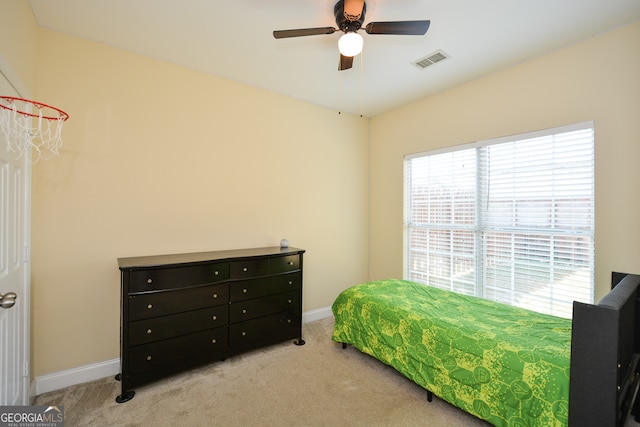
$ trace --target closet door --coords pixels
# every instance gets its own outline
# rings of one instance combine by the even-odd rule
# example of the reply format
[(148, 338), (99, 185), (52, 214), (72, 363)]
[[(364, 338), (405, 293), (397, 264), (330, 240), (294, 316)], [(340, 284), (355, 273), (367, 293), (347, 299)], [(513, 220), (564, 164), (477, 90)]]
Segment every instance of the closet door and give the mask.
[[(4, 298), (0, 297), (0, 406), (26, 405), (30, 403), (29, 388), (29, 311), (30, 303), (29, 288), (30, 272), (29, 268), (30, 204), (30, 186), (31, 164), (25, 156), (19, 157), (14, 153), (8, 151), (4, 135), (0, 131), (0, 293)], [(3, 73), (3, 63), (0, 61), (0, 94), (20, 97)]]

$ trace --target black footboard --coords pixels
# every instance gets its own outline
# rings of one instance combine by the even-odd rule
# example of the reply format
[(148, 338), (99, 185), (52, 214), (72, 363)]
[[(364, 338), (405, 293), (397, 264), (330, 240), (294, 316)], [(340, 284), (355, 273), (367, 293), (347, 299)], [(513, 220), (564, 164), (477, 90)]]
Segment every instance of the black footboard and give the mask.
[(569, 406), (569, 427), (622, 427), (631, 410), (638, 387), (637, 373), (639, 356), (636, 350), (638, 343), (635, 336), (640, 330), (638, 326), (640, 310), (636, 310), (640, 277), (636, 275), (627, 275), (616, 284), (616, 277), (614, 273), (614, 288), (597, 305), (574, 302), (573, 314)]

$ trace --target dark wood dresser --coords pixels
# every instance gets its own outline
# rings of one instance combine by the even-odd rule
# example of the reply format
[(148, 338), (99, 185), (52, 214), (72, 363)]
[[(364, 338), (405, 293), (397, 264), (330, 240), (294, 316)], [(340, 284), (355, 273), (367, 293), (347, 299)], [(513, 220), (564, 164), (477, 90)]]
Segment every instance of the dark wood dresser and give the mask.
[(115, 400), (120, 403), (130, 400), (135, 394), (133, 388), (184, 370), (216, 360), (221, 360), (244, 351), (290, 339), (297, 345), (304, 344), (301, 334), (303, 249), (271, 247), (248, 249), (140, 257), (118, 258), (121, 277), (121, 372), (115, 377), (121, 381), (121, 394)]

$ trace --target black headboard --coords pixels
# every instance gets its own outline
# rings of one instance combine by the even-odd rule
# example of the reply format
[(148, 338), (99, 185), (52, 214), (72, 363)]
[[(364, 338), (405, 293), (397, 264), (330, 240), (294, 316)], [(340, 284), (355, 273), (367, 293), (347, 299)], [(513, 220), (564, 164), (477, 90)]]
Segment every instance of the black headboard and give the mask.
[(628, 273), (612, 272), (611, 279), (611, 288), (613, 289), (622, 279), (628, 275)]
[[(629, 335), (633, 335), (633, 338), (628, 337), (625, 341), (626, 343), (633, 342), (633, 348), (624, 349), (627, 355), (627, 361), (630, 357), (629, 353), (634, 352), (640, 354), (640, 288), (638, 289), (636, 299), (636, 306), (639, 308), (635, 310), (635, 322), (627, 321), (622, 320), (625, 325), (633, 324), (634, 328), (627, 328), (621, 332)], [(611, 286), (612, 290), (627, 276), (633, 276), (626, 273), (612, 272), (612, 284)], [(607, 296), (601, 300), (600, 305), (608, 296)], [(628, 311), (632, 311), (629, 307)]]
[(597, 305), (574, 302), (573, 310), (569, 408), (569, 427), (621, 427), (630, 411), (638, 384), (636, 372), (640, 355), (637, 349), (640, 344), (638, 337), (640, 333), (640, 309), (638, 303), (640, 276), (620, 273), (612, 273), (612, 289)]

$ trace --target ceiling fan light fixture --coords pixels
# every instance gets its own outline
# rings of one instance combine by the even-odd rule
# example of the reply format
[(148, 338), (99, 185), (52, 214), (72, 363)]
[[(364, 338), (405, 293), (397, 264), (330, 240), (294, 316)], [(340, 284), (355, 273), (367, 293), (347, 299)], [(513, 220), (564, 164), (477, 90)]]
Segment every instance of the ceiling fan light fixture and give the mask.
[(339, 51), (341, 55), (349, 57), (353, 57), (361, 53), (363, 46), (363, 40), (362, 36), (355, 32), (347, 32), (339, 38), (338, 43)]

